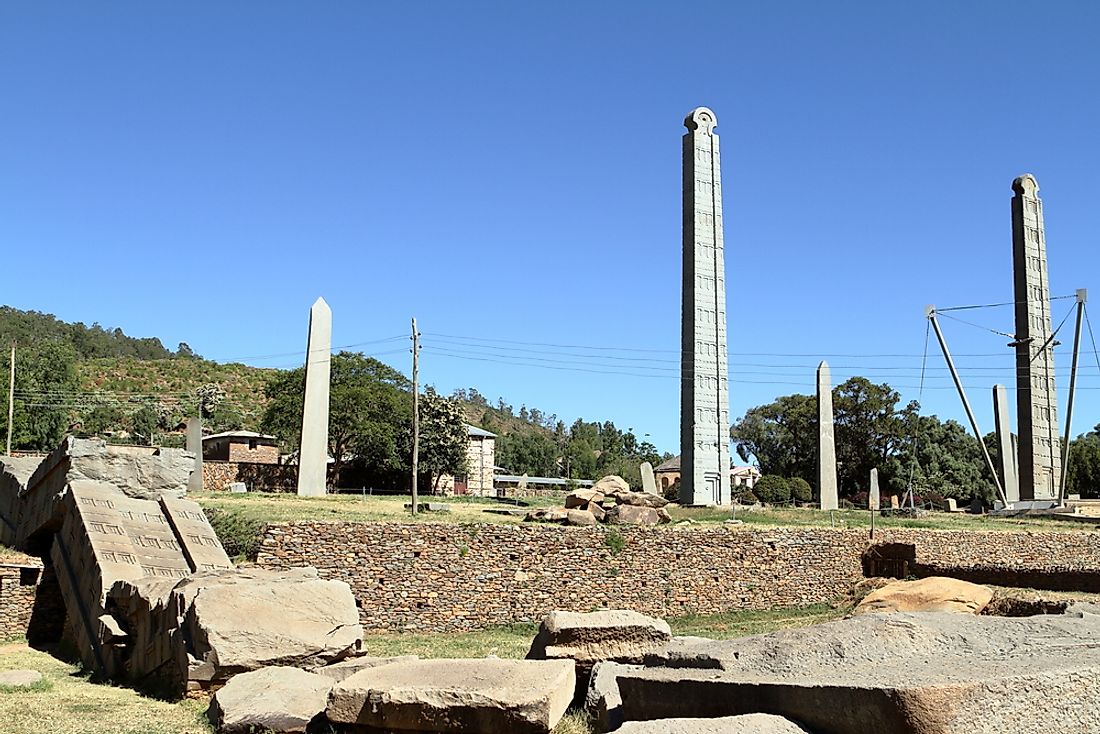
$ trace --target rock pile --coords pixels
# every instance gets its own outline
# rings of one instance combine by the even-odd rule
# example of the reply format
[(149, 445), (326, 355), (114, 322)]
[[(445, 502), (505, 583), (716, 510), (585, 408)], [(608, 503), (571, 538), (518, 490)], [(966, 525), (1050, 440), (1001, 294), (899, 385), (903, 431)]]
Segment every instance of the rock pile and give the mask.
[(527, 513), (525, 520), (570, 525), (588, 526), (603, 522), (613, 524), (652, 525), (671, 522), (671, 517), (664, 507), (670, 503), (661, 496), (643, 491), (639, 492), (632, 491), (624, 479), (613, 474), (600, 479), (590, 488), (579, 488), (566, 495), (563, 508), (540, 508)]

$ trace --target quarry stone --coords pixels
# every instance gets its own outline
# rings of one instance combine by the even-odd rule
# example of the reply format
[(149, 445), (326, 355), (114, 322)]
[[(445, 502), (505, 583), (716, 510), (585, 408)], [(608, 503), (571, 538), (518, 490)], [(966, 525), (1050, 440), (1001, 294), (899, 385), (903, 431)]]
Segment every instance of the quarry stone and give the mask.
[(363, 670), (393, 663), (401, 663), (420, 659), (415, 655), (408, 656), (384, 657), (363, 656), (351, 658), (316, 669), (312, 671), (329, 678), (336, 682), (340, 682)]
[(564, 505), (567, 509), (578, 508), (583, 508), (592, 503), (601, 503), (604, 499), (604, 493), (595, 489), (582, 487), (569, 492), (565, 497)]
[(608, 475), (601, 478), (594, 483), (591, 490), (604, 495), (610, 496), (619, 493), (629, 492), (630, 488), (626, 480), (617, 475)]
[(690, 718), (663, 719), (658, 721), (636, 722), (626, 722), (618, 731), (624, 734), (810, 734), (806, 730), (786, 718), (764, 714), (746, 714), (746, 715), (706, 719)]
[(18, 670), (0, 671), (0, 687), (21, 688), (28, 688), (42, 681), (44, 677), (41, 672), (34, 670), (22, 669)]
[(333, 688), (326, 712), (328, 719), (352, 732), (384, 730), (418, 732), (506, 732), (517, 734), (546, 734), (558, 723), (572, 698), (575, 684), (574, 665), (568, 660), (510, 660), (488, 658), (477, 660), (436, 659), (394, 663), (364, 670), (339, 683)]
[(248, 734), (259, 731), (268, 731), (291, 734), (304, 734), (311, 722), (323, 716), (334, 681), (328, 677), (290, 667), (272, 666), (234, 676), (213, 696), (206, 715), (219, 734)]
[(658, 508), (662, 508), (669, 504), (669, 501), (659, 495), (645, 492), (629, 492), (616, 495), (616, 500), (620, 504), (642, 507)]
[(988, 587), (956, 579), (943, 577), (929, 577), (911, 581), (905, 580), (893, 582), (868, 594), (853, 610), (853, 614), (892, 612), (952, 612), (970, 614), (979, 614), (993, 598), (993, 591)]
[(661, 518), (657, 510), (651, 507), (621, 504), (607, 511), (607, 521), (613, 524), (642, 525), (655, 525), (661, 523)]

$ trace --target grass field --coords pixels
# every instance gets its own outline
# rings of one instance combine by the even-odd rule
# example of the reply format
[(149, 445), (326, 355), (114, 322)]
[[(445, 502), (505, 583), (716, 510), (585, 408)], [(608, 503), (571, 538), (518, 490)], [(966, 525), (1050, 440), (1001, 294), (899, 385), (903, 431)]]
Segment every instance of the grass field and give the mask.
[[(344, 494), (304, 499), (293, 494), (275, 494), (259, 493), (233, 494), (219, 492), (191, 494), (202, 507), (229, 511), (253, 521), (266, 522), (309, 521), (392, 521), (428, 523), (478, 523), (515, 524), (523, 522), (523, 517), (485, 513), (486, 508), (502, 506), (493, 499), (464, 497), (432, 498), (450, 505), (449, 513), (419, 513), (415, 518), (403, 507), (410, 499), (406, 496), (365, 496)], [(695, 524), (716, 525), (735, 517), (747, 524), (765, 526), (870, 528), (871, 512), (850, 509), (826, 512), (809, 508), (769, 508), (734, 512), (726, 508), (684, 508), (670, 506), (670, 513), (675, 521), (688, 520)], [(1043, 530), (1071, 532), (1095, 529), (1100, 522), (1080, 524), (1041, 518), (1000, 518), (959, 513), (936, 512), (920, 518), (875, 517), (876, 528), (918, 528), (972, 530)], [(558, 495), (523, 500), (533, 506), (560, 505), (563, 496)]]
[[(18, 642), (0, 646), (0, 670), (33, 669), (45, 674), (46, 683), (31, 691), (0, 691), (0, 730), (7, 734), (209, 734), (212, 730), (205, 721), (206, 702), (188, 700), (172, 703), (145, 697), (127, 688), (91, 683), (76, 667)], [(366, 637), (366, 650), (371, 655), (418, 655), (422, 657), (482, 657), (523, 658), (537, 629), (534, 625), (516, 625), (460, 634), (379, 634)], [(689, 634), (728, 638), (818, 623), (842, 617), (848, 607), (816, 606), (668, 620), (675, 634)], [(582, 715), (570, 715), (556, 728), (554, 734), (590, 734)]]

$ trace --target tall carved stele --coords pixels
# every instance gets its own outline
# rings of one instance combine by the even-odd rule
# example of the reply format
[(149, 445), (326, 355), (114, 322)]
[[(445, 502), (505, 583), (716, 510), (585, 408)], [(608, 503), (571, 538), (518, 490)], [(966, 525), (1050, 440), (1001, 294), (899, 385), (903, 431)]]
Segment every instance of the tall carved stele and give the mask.
[(681, 479), (680, 500), (683, 505), (724, 505), (731, 502), (730, 478), (728, 368), (720, 159), (716, 117), (710, 109), (699, 106), (684, 119), (688, 131), (683, 137), (683, 223), (681, 401)]
[(1019, 491), (1021, 500), (1056, 499), (1060, 481), (1061, 463), (1055, 387), (1055, 373), (1046, 249), (1042, 202), (1038, 196), (1039, 185), (1033, 176), (1025, 174), (1012, 181), (1014, 196), (1011, 203), (1014, 276), (1016, 344)]
[(839, 507), (836, 454), (835, 449), (834, 418), (830, 370), (826, 361), (822, 361), (819, 365), (817, 373), (818, 440), (817, 445), (817, 473), (819, 502), (821, 510), (835, 510)]
[(331, 366), (331, 339), (332, 319), (331, 310), (323, 298), (318, 298), (311, 308), (308, 343), (306, 358), (306, 379), (304, 395), (297, 492), (299, 496), (323, 496), (327, 491), (328, 427)]

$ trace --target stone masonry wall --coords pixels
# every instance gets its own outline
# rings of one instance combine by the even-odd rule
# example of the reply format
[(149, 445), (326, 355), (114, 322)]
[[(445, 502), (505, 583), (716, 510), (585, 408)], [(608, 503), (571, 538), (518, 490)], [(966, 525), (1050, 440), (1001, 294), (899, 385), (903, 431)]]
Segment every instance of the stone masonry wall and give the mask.
[[(541, 525), (481, 525), (302, 522), (268, 526), (257, 562), (268, 569), (312, 565), (325, 577), (348, 581), (360, 604), (363, 624), (368, 629), (451, 631), (538, 620), (551, 609), (587, 611), (600, 607), (626, 608), (657, 616), (713, 613), (825, 602), (844, 595), (862, 575), (862, 555), (870, 544), (866, 530), (728, 527), (580, 528)], [(1049, 588), (1057, 588), (1059, 575), (1068, 572), (1074, 581), (1100, 580), (1100, 534), (1080, 531), (1035, 533), (893, 530), (876, 532), (874, 543), (912, 543), (921, 575), (964, 575), (978, 571), (1002, 573), (1001, 584), (1030, 573), (1055, 580)]]
[(14, 565), (0, 565), (0, 640), (10, 638), (24, 636), (27, 632), (35, 601), (36, 586), (41, 569)]
[(206, 460), (203, 463), (203, 485), (205, 491), (221, 491), (228, 490), (230, 484), (237, 482), (244, 482), (250, 491), (283, 492), (296, 492), (297, 465), (216, 461)]

